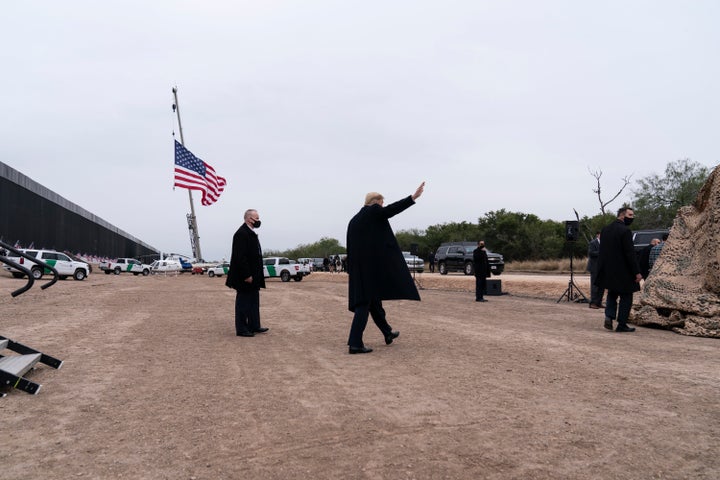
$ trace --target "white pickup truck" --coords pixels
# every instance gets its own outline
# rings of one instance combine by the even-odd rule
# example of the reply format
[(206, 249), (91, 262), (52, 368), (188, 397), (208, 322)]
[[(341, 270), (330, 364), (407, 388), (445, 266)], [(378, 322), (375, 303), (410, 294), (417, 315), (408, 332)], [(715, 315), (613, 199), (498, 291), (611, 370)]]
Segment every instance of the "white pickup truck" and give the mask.
[(278, 277), (284, 282), (288, 282), (291, 278), (296, 281), (302, 281), (303, 277), (310, 274), (309, 266), (301, 264), (284, 257), (269, 257), (263, 259), (264, 273), (265, 278), (273, 278)]
[(150, 265), (146, 265), (133, 258), (119, 258), (114, 261), (104, 261), (99, 264), (99, 268), (107, 274), (113, 273), (118, 276), (122, 272), (129, 272), (136, 276), (141, 274), (144, 276), (150, 275), (151, 271)]

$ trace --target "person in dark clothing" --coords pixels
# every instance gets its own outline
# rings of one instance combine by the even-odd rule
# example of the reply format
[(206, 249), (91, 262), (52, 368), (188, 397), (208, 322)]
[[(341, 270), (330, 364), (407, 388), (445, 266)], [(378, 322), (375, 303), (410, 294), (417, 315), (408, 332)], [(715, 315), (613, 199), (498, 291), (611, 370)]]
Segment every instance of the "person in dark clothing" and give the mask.
[(600, 232), (596, 232), (596, 236), (588, 245), (588, 256), (587, 271), (590, 272), (591, 288), (591, 297), (589, 305), (589, 308), (594, 309), (598, 309), (602, 308), (602, 301), (604, 294), (604, 289), (596, 285), (597, 274), (598, 270), (598, 262), (600, 247)]
[(484, 297), (487, 286), (487, 278), (491, 276), (487, 253), (485, 249), (484, 241), (478, 241), (478, 247), (473, 252), (474, 273), (476, 281), (475, 291), (476, 301), (479, 302), (488, 302)]
[(642, 278), (632, 240), (632, 232), (628, 227), (634, 219), (634, 210), (628, 207), (619, 208), (617, 219), (602, 229), (601, 234), (602, 241), (599, 258), (597, 285), (608, 290), (606, 301), (605, 318), (604, 328), (611, 330), (613, 326), (613, 320), (617, 320), (616, 332), (633, 332), (636, 328), (628, 327), (627, 323), (632, 306), (633, 293), (640, 290), (640, 282)]
[(428, 257), (429, 269), (430, 273), (434, 273), (435, 269), (435, 256), (434, 252), (430, 252)]
[(261, 223), (258, 212), (253, 209), (245, 211), (244, 218), (245, 223), (236, 231), (233, 237), (231, 259), (225, 285), (236, 290), (235, 315), (236, 336), (251, 337), (258, 333), (264, 333), (270, 329), (260, 326), (259, 289), (265, 287), (263, 267), (262, 252), (258, 237), (254, 230), (260, 227)]
[(419, 301), (420, 297), (388, 219), (409, 208), (424, 191), (424, 181), (412, 195), (384, 207), (384, 197), (376, 192), (367, 193), (363, 208), (350, 220), (347, 231), (347, 261), (349, 293), (349, 308), (354, 314), (348, 341), (349, 354), (369, 353), (373, 350), (364, 346), (363, 335), (369, 314), (382, 333), (386, 344), (390, 345), (400, 332), (393, 331), (387, 321), (381, 300), (406, 299)]
[(662, 234), (662, 240), (657, 243), (650, 251), (648, 256), (648, 260), (649, 270), (652, 270), (653, 267), (660, 255), (663, 247), (665, 243), (669, 237), (669, 233)]
[(651, 268), (650, 259), (650, 255), (653, 247), (660, 243), (660, 239), (653, 238), (648, 245), (644, 247), (641, 251), (639, 258), (639, 262), (640, 272), (643, 279), (647, 279)]

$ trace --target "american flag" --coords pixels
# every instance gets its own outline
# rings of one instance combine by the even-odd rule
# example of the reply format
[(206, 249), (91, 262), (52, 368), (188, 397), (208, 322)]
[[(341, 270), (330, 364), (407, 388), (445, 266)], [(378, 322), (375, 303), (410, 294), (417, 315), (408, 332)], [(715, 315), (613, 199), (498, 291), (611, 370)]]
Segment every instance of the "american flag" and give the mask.
[(215, 203), (224, 189), (226, 182), (225, 178), (218, 176), (212, 166), (211, 166), (195, 156), (175, 139), (175, 165), (174, 186), (194, 190), (198, 190), (202, 192), (202, 197), (201, 204), (207, 206)]

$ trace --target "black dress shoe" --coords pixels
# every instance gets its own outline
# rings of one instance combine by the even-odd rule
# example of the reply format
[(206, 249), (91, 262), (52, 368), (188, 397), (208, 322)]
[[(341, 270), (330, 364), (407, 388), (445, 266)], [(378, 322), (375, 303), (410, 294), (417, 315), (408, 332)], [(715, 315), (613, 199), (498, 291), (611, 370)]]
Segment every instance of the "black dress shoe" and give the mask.
[(254, 333), (247, 331), (249, 332), (240, 332), (236, 333), (236, 336), (249, 337), (253, 337), (255, 336)]
[(264, 333), (270, 330), (266, 327), (261, 327), (252, 331), (254, 332), (252, 333)]
[(622, 326), (618, 326), (615, 331), (618, 332), (634, 332), (636, 329), (634, 327)]
[(609, 318), (606, 317), (604, 323), (604, 328), (605, 328), (612, 331), (613, 329), (613, 320)]
[(476, 299), (476, 302), (487, 302), (489, 301), (483, 298), (481, 299)]
[(400, 335), (399, 331), (392, 331), (387, 335), (385, 337), (385, 341), (386, 345), (388, 345), (392, 343), (394, 339), (398, 337)]
[(349, 347), (349, 353), (352, 354), (360, 354), (369, 353), (373, 351), (371, 348), (363, 347), (358, 348), (356, 347)]

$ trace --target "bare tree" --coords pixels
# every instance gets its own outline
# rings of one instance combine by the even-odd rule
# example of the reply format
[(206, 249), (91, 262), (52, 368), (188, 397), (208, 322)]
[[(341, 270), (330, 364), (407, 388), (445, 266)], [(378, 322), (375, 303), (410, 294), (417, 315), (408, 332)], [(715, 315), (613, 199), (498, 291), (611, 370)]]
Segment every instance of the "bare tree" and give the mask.
[(601, 192), (602, 194), (601, 182), (600, 180), (603, 173), (602, 170), (593, 171), (588, 168), (591, 175), (595, 178), (597, 183), (597, 187), (592, 191), (597, 195), (600, 206), (601, 213), (606, 215), (606, 207), (620, 196), (624, 189), (629, 185), (631, 180), (632, 174), (626, 176), (622, 178), (623, 182), (623, 186), (619, 190), (610, 200), (603, 201)]

